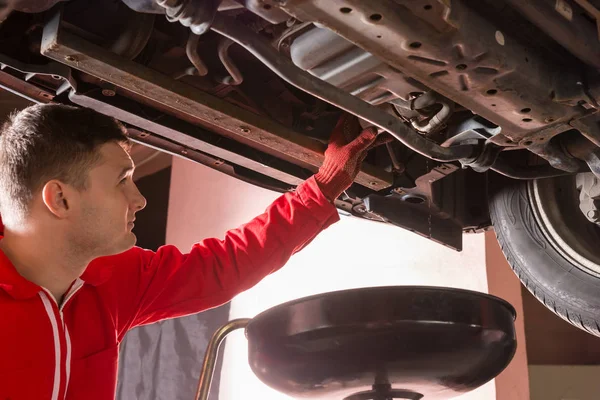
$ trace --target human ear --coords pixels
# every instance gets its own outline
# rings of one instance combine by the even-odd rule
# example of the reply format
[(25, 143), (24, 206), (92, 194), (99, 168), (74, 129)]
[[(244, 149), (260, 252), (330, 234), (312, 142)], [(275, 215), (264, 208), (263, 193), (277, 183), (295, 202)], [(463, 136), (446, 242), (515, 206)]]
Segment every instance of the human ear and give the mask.
[(69, 203), (73, 200), (69, 194), (69, 188), (63, 183), (53, 179), (45, 184), (42, 190), (42, 199), (48, 210), (58, 218), (65, 218), (73, 205)]

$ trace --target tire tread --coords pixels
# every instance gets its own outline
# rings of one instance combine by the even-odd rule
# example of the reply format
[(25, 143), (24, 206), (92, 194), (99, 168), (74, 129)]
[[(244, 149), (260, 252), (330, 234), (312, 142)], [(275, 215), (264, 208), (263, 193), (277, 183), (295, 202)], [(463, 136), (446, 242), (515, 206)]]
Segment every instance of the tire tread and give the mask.
[[(530, 293), (555, 314), (564, 320), (596, 336), (600, 336), (600, 323), (595, 319), (589, 318), (576, 311), (569, 310), (567, 305), (551, 293), (546, 292), (544, 288), (536, 284), (536, 279), (532, 279), (527, 269), (520, 265), (513, 253), (510, 245), (503, 235), (502, 229), (494, 229), (496, 238), (507, 261), (513, 271)], [(492, 222), (501, 221), (499, 212), (505, 211), (509, 223), (515, 223), (517, 218), (521, 218), (532, 240), (539, 244), (542, 250), (546, 248), (546, 243), (540, 238), (541, 232), (534, 218), (526, 191), (525, 185), (521, 184), (519, 188), (519, 194), (509, 190), (503, 190), (496, 194), (499, 198), (494, 201), (490, 201), (490, 211)], [(515, 201), (519, 203), (517, 208), (512, 207)], [(499, 210), (500, 206), (506, 210)], [(526, 224), (535, 224), (535, 226), (528, 225)]]

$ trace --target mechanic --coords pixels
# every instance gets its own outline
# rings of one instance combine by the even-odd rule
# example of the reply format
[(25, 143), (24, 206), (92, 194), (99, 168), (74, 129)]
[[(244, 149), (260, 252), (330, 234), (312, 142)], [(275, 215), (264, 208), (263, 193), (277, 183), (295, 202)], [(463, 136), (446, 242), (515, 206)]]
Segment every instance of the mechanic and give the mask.
[[(320, 232), (340, 219), (332, 201), (351, 185), (368, 150), (377, 141), (377, 132), (372, 128), (361, 130), (356, 119), (342, 116), (335, 127), (319, 171), (295, 190), (279, 197), (259, 216), (242, 226), (226, 233), (224, 240), (206, 239), (194, 245), (188, 254), (182, 254), (175, 246), (167, 245), (155, 252), (135, 247), (136, 238), (132, 231), (135, 214), (147, 204), (132, 179), (134, 166), (128, 152), (128, 140), (124, 126), (117, 121), (92, 110), (55, 104), (31, 106), (10, 117), (0, 131), (0, 212), (5, 227), (0, 247), (0, 399), (20, 400), (45, 399), (114, 399), (116, 390), (118, 347), (128, 330), (137, 326), (196, 313), (224, 304), (285, 264), (291, 255), (303, 248)], [(354, 141), (345, 140), (354, 132)]]

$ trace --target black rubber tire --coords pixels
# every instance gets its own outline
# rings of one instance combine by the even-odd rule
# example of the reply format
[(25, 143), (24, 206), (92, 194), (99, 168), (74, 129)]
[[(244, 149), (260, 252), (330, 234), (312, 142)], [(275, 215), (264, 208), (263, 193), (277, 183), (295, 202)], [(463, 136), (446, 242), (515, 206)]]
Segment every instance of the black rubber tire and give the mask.
[[(527, 289), (550, 310), (571, 324), (596, 336), (600, 336), (600, 278), (588, 273), (574, 265), (554, 249), (551, 243), (544, 234), (535, 216), (528, 189), (529, 182), (522, 181), (511, 181), (491, 191), (489, 195), (491, 220), (499, 243), (511, 267)], [(600, 251), (600, 242), (597, 249)]]

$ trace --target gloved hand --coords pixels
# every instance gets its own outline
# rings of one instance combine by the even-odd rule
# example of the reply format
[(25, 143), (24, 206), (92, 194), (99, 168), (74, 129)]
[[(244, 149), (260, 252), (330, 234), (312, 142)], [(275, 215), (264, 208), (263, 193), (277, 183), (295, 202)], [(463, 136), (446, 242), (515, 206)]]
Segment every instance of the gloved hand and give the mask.
[(315, 179), (324, 196), (332, 202), (345, 190), (352, 184), (360, 169), (361, 164), (366, 156), (369, 149), (375, 142), (377, 138), (377, 131), (375, 127), (370, 127), (363, 130), (355, 117), (344, 114), (337, 123), (330, 137), (328, 148), (325, 152), (325, 157), (324, 162), (315, 176)]

